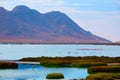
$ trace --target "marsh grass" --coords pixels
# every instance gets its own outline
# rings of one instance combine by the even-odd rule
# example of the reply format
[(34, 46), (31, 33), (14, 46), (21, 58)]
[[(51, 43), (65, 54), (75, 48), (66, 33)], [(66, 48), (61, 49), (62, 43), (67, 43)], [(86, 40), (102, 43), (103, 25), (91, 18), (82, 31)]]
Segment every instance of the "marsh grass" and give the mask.
[(49, 73), (51, 74), (47, 74), (46, 79), (64, 79), (64, 75), (61, 73)]
[(120, 73), (98, 73), (94, 74), (90, 74), (88, 77), (87, 76), (85, 80), (111, 80), (120, 79)]
[(14, 63), (6, 62), (0, 62), (0, 69), (17, 69), (18, 68), (18, 64)]
[(78, 62), (74, 63), (71, 63), (72, 68), (73, 67), (82, 68), (87, 68), (93, 66), (107, 66), (107, 64), (103, 62)]
[(98, 73), (102, 72), (109, 73), (120, 73), (120, 66), (94, 66), (89, 68), (88, 69), (88, 73), (91, 73), (89, 74), (94, 73)]

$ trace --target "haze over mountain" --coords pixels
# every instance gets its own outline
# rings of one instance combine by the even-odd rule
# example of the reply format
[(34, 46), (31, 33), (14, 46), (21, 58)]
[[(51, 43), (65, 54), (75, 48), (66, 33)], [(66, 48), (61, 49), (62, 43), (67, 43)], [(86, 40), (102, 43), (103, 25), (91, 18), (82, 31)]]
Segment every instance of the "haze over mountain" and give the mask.
[(24, 43), (99, 43), (104, 42), (102, 43), (111, 42), (108, 40), (95, 35), (90, 32), (83, 29), (72, 20), (65, 14), (58, 11), (54, 11), (43, 14), (33, 9), (31, 9), (25, 6), (21, 5), (22, 6), (16, 6), (12, 11), (8, 11), (2, 7), (0, 7), (0, 42), (7, 42)]

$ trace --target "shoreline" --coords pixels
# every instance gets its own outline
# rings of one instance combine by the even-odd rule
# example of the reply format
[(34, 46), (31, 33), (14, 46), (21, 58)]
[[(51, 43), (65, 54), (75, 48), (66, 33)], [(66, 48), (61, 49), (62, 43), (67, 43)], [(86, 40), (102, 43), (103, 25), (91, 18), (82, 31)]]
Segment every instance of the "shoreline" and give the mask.
[(0, 42), (0, 44), (7, 45), (12, 44), (13, 45), (15, 44), (18, 45), (16, 44), (20, 45), (18, 44), (25, 45), (113, 45), (120, 46), (120, 43), (24, 43), (10, 42)]

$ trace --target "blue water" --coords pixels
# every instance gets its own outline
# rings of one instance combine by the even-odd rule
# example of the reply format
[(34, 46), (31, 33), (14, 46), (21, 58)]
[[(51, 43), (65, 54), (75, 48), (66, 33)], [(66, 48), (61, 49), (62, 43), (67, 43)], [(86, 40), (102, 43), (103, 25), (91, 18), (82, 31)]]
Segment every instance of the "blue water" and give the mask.
[[(11, 60), (20, 59), (24, 57), (33, 57), (48, 56), (53, 57), (57, 56), (61, 57), (68, 56), (101, 56), (120, 57), (120, 46), (104, 45), (71, 45), (56, 45), (52, 44), (48, 45), (43, 44), (41, 45), (25, 45), (27, 44), (20, 45), (16, 44), (12, 45), (11, 44), (7, 45), (0, 44), (0, 60)], [(0, 80), (45, 80), (45, 78), (48, 73), (55, 72), (60, 72), (64, 74), (65, 78), (65, 80), (72, 79), (76, 78), (74, 79), (86, 78), (84, 77), (88, 76), (87, 69), (75, 68), (47, 68), (37, 65), (25, 65), (19, 64), (19, 69), (12, 69), (0, 70)]]
[(7, 45), (0, 44), (0, 59), (4, 60), (6, 59), (8, 60), (13, 59), (11, 60), (16, 59), (20, 59), (24, 57), (33, 57), (48, 56), (62, 56), (60, 57), (67, 56), (105, 56), (116, 57), (120, 56), (120, 46), (106, 45), (77, 45), (79, 44), (75, 45), (76, 44), (72, 45), (58, 45), (60, 44), (56, 45), (52, 44), (48, 45), (43, 44), (39, 45), (25, 45), (27, 44), (20, 45), (16, 44), (12, 45), (11, 44)]
[[(77, 68), (46, 68), (38, 65), (25, 65), (19, 64), (19, 69), (14, 69), (0, 70), (0, 80), (46, 80), (45, 78), (48, 73), (56, 72), (60, 72), (60, 73), (64, 74), (65, 80), (73, 79), (77, 79), (84, 78), (87, 76), (88, 76), (87, 69), (83, 68), (85, 69), (79, 68), (81, 69)], [(32, 67), (34, 66), (34, 68)]]

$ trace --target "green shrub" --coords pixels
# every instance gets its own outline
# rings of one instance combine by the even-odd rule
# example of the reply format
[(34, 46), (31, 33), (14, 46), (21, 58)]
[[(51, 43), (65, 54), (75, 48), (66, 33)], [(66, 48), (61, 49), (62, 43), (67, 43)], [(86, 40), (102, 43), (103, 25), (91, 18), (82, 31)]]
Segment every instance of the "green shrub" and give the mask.
[(57, 60), (59, 61), (53, 60), (49, 61), (47, 60), (45, 61), (40, 62), (40, 65), (47, 67), (65, 67), (69, 65), (66, 65), (70, 63), (63, 61), (61, 61)]
[(18, 64), (9, 62), (0, 62), (0, 69), (14, 69), (18, 68)]
[(23, 58), (19, 61), (35, 61), (39, 62), (47, 60), (49, 61), (53, 60), (57, 61), (55, 60), (59, 61), (58, 60), (66, 61), (65, 60), (72, 62), (70, 61), (76, 61), (74, 62), (78, 61), (82, 62), (80, 61), (85, 62), (87, 62), (85, 61), (90, 62), (102, 62), (109, 63), (107, 62), (112, 63), (119, 63), (120, 61), (120, 57), (107, 57), (103, 56), (99, 57), (97, 56), (93, 56), (79, 57), (74, 57), (70, 56), (64, 57), (47, 57), (41, 56), (43, 57), (35, 57), (37, 58), (33, 57)]
[(120, 66), (95, 66), (88, 68), (88, 73), (97, 73), (101, 72), (112, 73), (120, 73)]
[(46, 78), (47, 79), (64, 79), (64, 75), (61, 73), (51, 73), (47, 75)]
[(62, 57), (47, 57), (41, 56), (43, 57), (35, 57), (37, 58), (33, 57), (30, 57), (21, 59), (21, 61), (31, 61), (40, 62), (40, 65), (47, 67), (72, 67), (83, 68), (87, 68), (93, 66), (107, 66), (107, 63), (110, 63), (108, 64), (113, 63), (120, 63), (120, 57), (106, 57), (102, 56), (100, 57), (96, 56), (92, 56), (80, 57), (74, 57), (70, 56)]
[(86, 80), (109, 80), (120, 79), (120, 73), (95, 73), (97, 74), (92, 74), (87, 77), (86, 76)]
[(78, 62), (80, 63), (76, 62), (78, 63), (72, 63), (71, 66), (72, 67), (85, 68), (87, 68), (93, 66), (106, 66), (107, 64), (103, 62)]

